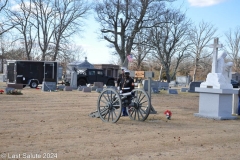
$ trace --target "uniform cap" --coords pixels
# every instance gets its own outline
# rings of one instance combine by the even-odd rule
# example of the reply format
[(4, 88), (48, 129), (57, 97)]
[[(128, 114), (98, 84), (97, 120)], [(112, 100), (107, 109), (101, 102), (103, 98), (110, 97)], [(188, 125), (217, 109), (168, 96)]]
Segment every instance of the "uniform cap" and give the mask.
[(126, 73), (130, 73), (130, 71), (126, 69), (126, 70), (123, 71)]

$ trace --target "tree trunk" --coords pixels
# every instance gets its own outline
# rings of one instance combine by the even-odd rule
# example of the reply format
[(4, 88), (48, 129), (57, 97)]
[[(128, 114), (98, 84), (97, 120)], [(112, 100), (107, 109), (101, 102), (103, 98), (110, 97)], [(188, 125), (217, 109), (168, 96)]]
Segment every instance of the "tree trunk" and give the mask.
[(161, 65), (159, 73), (159, 81), (161, 81), (162, 73), (162, 67), (163, 69), (162, 65)]
[(128, 60), (126, 56), (125, 59), (123, 63), (122, 62), (122, 67), (124, 67), (128, 69)]
[(192, 81), (194, 82), (196, 78), (197, 66), (197, 64), (195, 64), (193, 73), (193, 77)]
[(166, 75), (167, 79), (167, 81), (169, 84), (171, 80), (170, 75), (168, 72)]
[(166, 74), (167, 82), (170, 83), (171, 79), (169, 72), (169, 68), (167, 67), (165, 67)]

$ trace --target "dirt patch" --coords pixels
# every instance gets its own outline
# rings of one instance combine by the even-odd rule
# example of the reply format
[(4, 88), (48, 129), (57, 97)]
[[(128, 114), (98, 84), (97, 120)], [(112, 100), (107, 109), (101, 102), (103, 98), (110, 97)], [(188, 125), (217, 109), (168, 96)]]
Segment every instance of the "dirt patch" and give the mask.
[[(240, 133), (239, 120), (225, 120), (223, 121), (194, 117), (193, 114), (198, 112), (199, 93), (181, 93), (174, 95), (170, 95), (165, 91), (161, 91), (160, 94), (152, 94), (152, 105), (158, 114), (151, 114), (145, 122), (132, 121), (127, 117), (121, 117), (119, 121), (114, 124), (104, 123), (98, 118), (92, 118), (87, 115), (96, 110), (97, 99), (99, 94), (95, 92), (89, 93), (84, 93), (79, 91), (65, 92), (67, 91), (53, 92), (43, 92), (37, 89), (24, 88), (22, 91), (23, 95), (12, 95), (0, 94), (0, 155), (2, 159), (43, 159), (43, 155), (48, 159), (62, 159), (60, 160), (75, 159), (120, 159), (124, 160), (129, 159), (140, 159), (144, 160), (149, 159), (205, 159), (239, 159), (240, 142), (239, 144)], [(163, 113), (167, 109), (172, 111), (172, 119), (168, 121)], [(0, 83), (0, 89), (4, 88), (4, 83)]]

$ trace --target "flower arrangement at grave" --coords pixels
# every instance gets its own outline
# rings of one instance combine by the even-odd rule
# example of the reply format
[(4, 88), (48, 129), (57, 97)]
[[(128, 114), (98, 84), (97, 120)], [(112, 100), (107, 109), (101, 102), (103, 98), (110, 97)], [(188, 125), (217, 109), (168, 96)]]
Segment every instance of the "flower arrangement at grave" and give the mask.
[(172, 115), (172, 112), (169, 110), (167, 110), (163, 113), (167, 116), (165, 117), (170, 120)]
[(13, 89), (15, 90), (11, 90), (7, 92), (7, 94), (12, 95), (22, 95), (21, 90)]
[(0, 90), (0, 94), (3, 94), (5, 92), (2, 90)]

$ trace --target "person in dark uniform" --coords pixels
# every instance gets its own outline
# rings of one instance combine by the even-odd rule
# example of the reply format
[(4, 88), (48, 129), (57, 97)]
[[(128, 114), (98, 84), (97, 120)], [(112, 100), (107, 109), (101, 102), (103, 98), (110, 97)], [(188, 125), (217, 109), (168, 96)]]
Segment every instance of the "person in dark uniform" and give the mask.
[(134, 81), (130, 76), (130, 72), (127, 70), (125, 70), (124, 73), (125, 77), (123, 78), (121, 84), (122, 82), (122, 89), (121, 87), (122, 93), (124, 93), (131, 92), (134, 88)]
[(122, 67), (121, 68), (121, 72), (123, 73), (119, 74), (119, 76), (117, 80), (117, 88), (118, 86), (120, 91), (121, 90), (123, 81), (125, 76), (124, 73), (124, 69), (126, 68)]
[[(122, 92), (123, 93), (131, 92), (134, 88), (134, 81), (130, 76), (130, 72), (128, 70), (124, 70), (124, 75), (125, 75), (123, 79), (121, 79), (121, 87), (120, 89)], [(126, 106), (124, 106), (123, 105), (122, 116), (128, 116), (126, 108)], [(131, 96), (128, 96), (127, 99), (130, 104)]]

